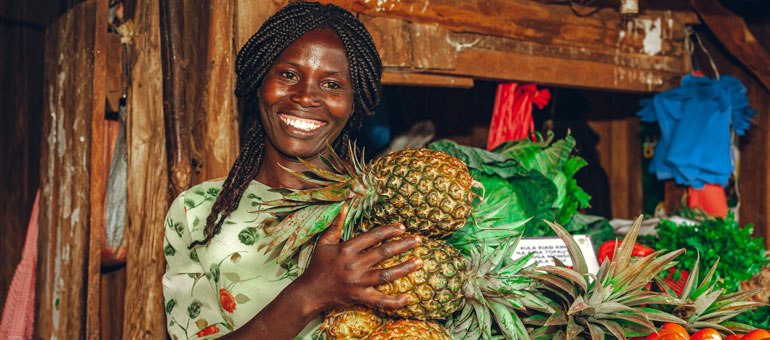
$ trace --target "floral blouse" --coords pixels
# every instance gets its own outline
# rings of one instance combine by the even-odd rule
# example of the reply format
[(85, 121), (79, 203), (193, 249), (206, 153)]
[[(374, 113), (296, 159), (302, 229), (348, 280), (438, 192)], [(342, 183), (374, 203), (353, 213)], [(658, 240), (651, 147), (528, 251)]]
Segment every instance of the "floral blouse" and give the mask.
[[(199, 184), (182, 193), (172, 203), (165, 221), (164, 251), (167, 265), (163, 280), (163, 287), (168, 331), (173, 340), (186, 339), (214, 339), (233, 331), (246, 323), (271, 301), (291, 282), (294, 277), (275, 261), (279, 248), (265, 255), (264, 247), (266, 243), (262, 226), (276, 222), (270, 214), (257, 212), (261, 207), (261, 201), (278, 198), (279, 194), (268, 191), (269, 187), (253, 180), (244, 192), (237, 210), (233, 211), (223, 224), (220, 232), (215, 235), (207, 246), (198, 246), (192, 250), (187, 249), (194, 240), (202, 240), (206, 219), (217, 196), (221, 190), (223, 178)], [(320, 326), (320, 316), (305, 327), (296, 339), (310, 339), (312, 332)]]

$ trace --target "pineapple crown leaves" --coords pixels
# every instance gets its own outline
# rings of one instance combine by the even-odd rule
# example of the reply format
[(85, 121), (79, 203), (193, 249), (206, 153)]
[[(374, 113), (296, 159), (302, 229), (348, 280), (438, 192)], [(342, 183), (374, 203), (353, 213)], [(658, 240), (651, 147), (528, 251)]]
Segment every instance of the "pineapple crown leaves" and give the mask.
[(547, 310), (548, 303), (541, 300), (531, 292), (532, 282), (524, 273), (535, 265), (526, 265), (532, 254), (518, 259), (512, 259), (513, 253), (521, 237), (521, 233), (517, 238), (510, 238), (494, 248), (478, 243), (469, 244), (467, 248), (469, 252), (468, 280), (463, 288), (463, 293), (467, 299), (462, 311), (447, 321), (446, 326), (455, 339), (492, 339), (493, 323), (495, 323), (505, 339), (529, 339), (528, 334), (523, 322), (514, 311), (523, 310), (531, 306)]
[(365, 170), (363, 155), (358, 155), (353, 144), (348, 145), (351, 157), (351, 163), (344, 162), (330, 145), (326, 144), (330, 157), (319, 156), (320, 160), (331, 170), (327, 170), (298, 157), (298, 160), (310, 170), (302, 173), (278, 164), (287, 172), (304, 181), (322, 186), (318, 188), (299, 190), (278, 189), (274, 190), (284, 195), (279, 199), (263, 202), (263, 205), (269, 207), (256, 211), (271, 213), (283, 218), (279, 224), (272, 229), (268, 236), (270, 241), (266, 247), (266, 251), (270, 251), (283, 243), (284, 245), (277, 259), (278, 263), (284, 263), (316, 235), (326, 230), (337, 216), (343, 204), (350, 203), (350, 212), (344, 221), (342, 238), (347, 241), (352, 235), (352, 222), (360, 220), (364, 206), (371, 206), (375, 197), (374, 193), (365, 189), (374, 187), (370, 185), (363, 185), (358, 180), (365, 180), (366, 176), (362, 176)]
[(542, 286), (541, 290), (554, 302), (552, 306), (557, 311), (549, 316), (535, 314), (524, 321), (542, 328), (534, 334), (545, 334), (552, 336), (557, 333), (568, 339), (583, 338), (604, 339), (605, 335), (611, 335), (619, 339), (624, 339), (628, 336), (656, 330), (653, 321), (658, 321), (682, 323), (681, 319), (668, 313), (643, 307), (647, 304), (679, 304), (678, 300), (664, 294), (646, 291), (642, 289), (660, 272), (671, 266), (674, 258), (681, 254), (683, 250), (666, 253), (660, 251), (641, 258), (631, 258), (631, 251), (635, 243), (641, 223), (640, 217), (617, 249), (613, 261), (604, 261), (596, 276), (587, 272), (586, 262), (576, 242), (564, 228), (554, 223), (548, 223), (555, 232), (564, 241), (573, 264), (573, 269), (569, 268), (560, 261), (555, 260), (555, 265), (537, 268), (533, 276)]
[(717, 259), (705, 276), (701, 280), (699, 269), (700, 253), (698, 252), (695, 262), (679, 296), (670, 288), (658, 278), (655, 279), (657, 286), (669, 296), (678, 300), (678, 306), (666, 308), (674, 314), (683, 318), (685, 327), (691, 330), (706, 328), (713, 328), (727, 333), (752, 331), (753, 327), (744, 324), (728, 321), (746, 310), (756, 308), (767, 304), (748, 300), (748, 299), (761, 291), (761, 289), (751, 289), (728, 294), (722, 289), (717, 289), (717, 281), (713, 280), (720, 259)]

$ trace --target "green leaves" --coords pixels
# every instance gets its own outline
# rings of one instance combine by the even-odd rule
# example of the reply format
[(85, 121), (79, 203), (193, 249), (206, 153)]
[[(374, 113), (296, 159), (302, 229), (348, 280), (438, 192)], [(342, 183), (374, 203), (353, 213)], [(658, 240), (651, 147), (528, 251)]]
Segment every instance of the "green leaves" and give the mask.
[(701, 257), (699, 264), (700, 272), (708, 272), (712, 265), (721, 259), (721, 264), (716, 270), (713, 279), (717, 281), (717, 287), (732, 292), (739, 290), (739, 282), (749, 280), (766, 264), (770, 263), (770, 258), (764, 256), (764, 246), (761, 238), (752, 237), (752, 225), (741, 228), (736, 222), (731, 212), (725, 219), (720, 218), (703, 221), (700, 226), (683, 224), (679, 225), (667, 220), (662, 220), (656, 227), (659, 239), (648, 237), (644, 238), (642, 242), (656, 249), (686, 249), (687, 253), (678, 258), (677, 270), (690, 270), (695, 264), (699, 252)]

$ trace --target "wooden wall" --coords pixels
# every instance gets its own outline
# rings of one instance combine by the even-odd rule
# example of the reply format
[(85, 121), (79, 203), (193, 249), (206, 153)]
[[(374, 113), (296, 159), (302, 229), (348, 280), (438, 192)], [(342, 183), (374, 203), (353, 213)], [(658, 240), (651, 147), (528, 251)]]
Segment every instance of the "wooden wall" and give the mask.
[(4, 305), (6, 294), (16, 267), (19, 262), (35, 193), (39, 186), (39, 175), (43, 69), (43, 55), (46, 25), (58, 16), (60, 8), (56, 6), (44, 6), (38, 1), (2, 1), (0, 5), (0, 45), (3, 51), (0, 55), (0, 134), (0, 159), (4, 159), (4, 165), (0, 169), (0, 195), (7, 198), (0, 208), (0, 273), (0, 306)]

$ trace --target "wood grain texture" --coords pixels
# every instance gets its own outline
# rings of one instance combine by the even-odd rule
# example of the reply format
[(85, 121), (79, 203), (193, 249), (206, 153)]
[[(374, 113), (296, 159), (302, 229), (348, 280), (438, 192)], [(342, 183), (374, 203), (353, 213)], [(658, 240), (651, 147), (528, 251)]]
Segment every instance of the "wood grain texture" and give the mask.
[(435, 87), (445, 87), (470, 88), (474, 86), (474, 82), (472, 78), (440, 75), (413, 72), (401, 72), (384, 70), (382, 77), (382, 84), (387, 85), (424, 86)]
[(90, 152), (90, 203), (87, 272), (86, 311), (86, 339), (100, 340), (101, 336), (100, 316), (101, 306), (100, 302), (101, 294), (101, 256), (104, 243), (105, 213), (108, 175), (110, 166), (109, 155), (113, 151), (105, 149), (105, 129), (106, 123), (105, 119), (107, 90), (107, 21), (102, 19), (108, 17), (108, 3), (104, 1), (95, 1), (94, 6), (93, 18), (83, 18), (87, 21), (93, 21), (93, 45), (92, 50), (93, 55), (90, 120), (91, 125)]
[(233, 43), (234, 10), (235, 5), (233, 0), (208, 0), (203, 2), (201, 17), (205, 19), (201, 26), (200, 38), (204, 51), (201, 51), (205, 57), (198, 66), (202, 74), (200, 93), (196, 94), (200, 100), (196, 108), (196, 121), (193, 127), (193, 142), (200, 155), (201, 167), (194, 183), (227, 175), (239, 151), (238, 120), (238, 112), (234, 93), (235, 85), (234, 65), (236, 52)]
[(738, 59), (759, 81), (764, 86), (766, 90), (770, 90), (770, 53), (754, 36), (742, 18), (726, 9), (716, 0), (691, 0), (692, 5), (712, 32), (727, 49), (731, 55)]
[(169, 204), (167, 163), (157, 159), (166, 155), (166, 146), (162, 99), (162, 72), (160, 42), (159, 7), (156, 1), (140, 0), (136, 2), (134, 17), (134, 34), (131, 40), (130, 55), (130, 80), (127, 104), (127, 139), (128, 149), (127, 208), (128, 224), (126, 229), (127, 257), (126, 272), (127, 278), (124, 314), (123, 339), (162, 339), (166, 337), (165, 316), (161, 278), (165, 265), (162, 248), (163, 238), (163, 223)]
[[(588, 48), (613, 49), (619, 47), (625, 52), (644, 53), (645, 45), (645, 34), (640, 34), (648, 27), (659, 22), (658, 27), (661, 31), (661, 36), (666, 38), (676, 33), (677, 22), (683, 21), (675, 12), (651, 10), (625, 23), (615, 9), (605, 8), (588, 17), (578, 17), (564, 4), (545, 4), (541, 2), (520, 0), (452, 0), (435, 2), (419, 0), (387, 0), (377, 1), (355, 0), (323, 0), (322, 3), (333, 3), (347, 9), (369, 15), (396, 18), (424, 24), (438, 24), (450, 30), (458, 32), (474, 32), (526, 41), (534, 41), (556, 45), (573, 46), (580, 46)], [(676, 55), (681, 53), (683, 46), (663, 40), (660, 53), (664, 55)], [(632, 29), (631, 34), (620, 34), (628, 29), (630, 23)]]
[(46, 61), (43, 104), (43, 141), (41, 147), (41, 187), (38, 274), (36, 299), (37, 309), (35, 337), (47, 339), (80, 339), (86, 337), (87, 321), (87, 284), (90, 202), (90, 147), (93, 104), (93, 84), (95, 11), (96, 5), (93, 0), (75, 6), (49, 27), (46, 36)]

